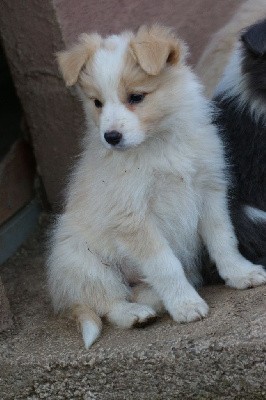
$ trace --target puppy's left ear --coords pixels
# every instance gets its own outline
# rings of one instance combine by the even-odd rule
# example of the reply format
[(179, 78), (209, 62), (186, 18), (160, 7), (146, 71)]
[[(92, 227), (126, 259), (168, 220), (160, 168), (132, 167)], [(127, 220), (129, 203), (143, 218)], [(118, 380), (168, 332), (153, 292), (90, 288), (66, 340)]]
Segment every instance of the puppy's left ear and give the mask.
[(82, 68), (100, 46), (101, 41), (101, 37), (97, 34), (90, 34), (83, 33), (79, 38), (77, 44), (73, 45), (70, 49), (59, 52), (56, 55), (59, 67), (64, 79), (66, 86), (72, 86), (77, 82), (80, 72)]
[(144, 26), (140, 27), (135, 37), (131, 40), (130, 47), (134, 57), (145, 72), (150, 75), (158, 75), (166, 65), (175, 65), (180, 61), (182, 49), (182, 45), (174, 35), (170, 29), (157, 25), (153, 25), (150, 27)]

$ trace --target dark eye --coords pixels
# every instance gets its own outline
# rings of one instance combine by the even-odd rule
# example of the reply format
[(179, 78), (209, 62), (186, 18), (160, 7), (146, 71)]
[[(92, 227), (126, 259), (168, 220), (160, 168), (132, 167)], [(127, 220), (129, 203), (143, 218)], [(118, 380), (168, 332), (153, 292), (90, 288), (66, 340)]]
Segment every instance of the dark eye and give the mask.
[(143, 101), (143, 100), (145, 96), (145, 94), (130, 94), (128, 98), (128, 103), (131, 104), (137, 104)]
[(97, 109), (98, 108), (102, 108), (103, 104), (97, 99), (96, 100), (95, 98), (94, 103)]

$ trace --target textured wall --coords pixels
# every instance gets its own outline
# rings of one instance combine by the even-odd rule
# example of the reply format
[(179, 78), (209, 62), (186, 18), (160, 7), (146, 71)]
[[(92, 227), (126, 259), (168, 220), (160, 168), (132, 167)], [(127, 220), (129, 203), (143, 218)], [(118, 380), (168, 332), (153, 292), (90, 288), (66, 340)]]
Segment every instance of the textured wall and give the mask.
[(124, 29), (136, 29), (139, 25), (159, 22), (169, 26), (173, 26), (182, 37), (187, 41), (191, 48), (191, 60), (193, 63), (197, 60), (209, 38), (210, 32), (214, 31), (225, 23), (234, 11), (237, 5), (241, 4), (241, 0), (158, 0), (135, 0), (131, 1), (127, 0), (80, 0), (76, 1), (70, 0), (54, 0), (54, 4), (66, 44), (74, 41), (80, 32), (91, 31), (97, 31), (104, 35), (112, 33), (117, 33)]
[(79, 33), (86, 31), (97, 31), (103, 34), (120, 31), (125, 28), (135, 28), (143, 23), (160, 22), (175, 27), (180, 34), (188, 43), (191, 49), (191, 63), (195, 62), (202, 51), (209, 37), (210, 33), (215, 31), (223, 25), (233, 13), (242, 0), (225, 0), (221, 1), (205, 0), (152, 0), (136, 0), (132, 1), (124, 0), (42, 0), (1, 0), (0, 31), (6, 53), (18, 94), (22, 104), (32, 136), (39, 172), (42, 176), (49, 200), (53, 205), (60, 204), (60, 194), (65, 182), (65, 177), (69, 167), (72, 163), (72, 157), (78, 151), (77, 139), (84, 130), (84, 126), (80, 104), (71, 92), (66, 90), (60, 77), (54, 59), (54, 53), (74, 41)]
[(55, 203), (62, 188), (67, 167), (70, 163), (71, 155), (76, 152), (76, 138), (79, 134), (82, 123), (81, 114), (78, 102), (67, 92), (61, 79), (55, 62), (54, 53), (64, 46), (61, 36), (61, 31), (58, 23), (53, 5), (49, 0), (42, 1), (36, 0), (10, 0), (1, 2), (0, 24), (1, 36), (16, 88), (24, 110), (32, 138), (39, 173), (42, 177), (50, 202)]

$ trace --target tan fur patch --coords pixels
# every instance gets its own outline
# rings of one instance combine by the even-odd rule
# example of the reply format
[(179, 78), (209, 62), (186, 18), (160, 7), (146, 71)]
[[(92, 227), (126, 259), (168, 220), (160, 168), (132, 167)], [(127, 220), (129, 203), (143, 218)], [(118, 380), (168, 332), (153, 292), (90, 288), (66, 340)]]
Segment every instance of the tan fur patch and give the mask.
[[(160, 87), (164, 85), (168, 79), (169, 75), (162, 74), (159, 76), (153, 76), (146, 73), (140, 66), (132, 55), (130, 48), (126, 54), (125, 58), (124, 65), (119, 86), (119, 97), (122, 102), (126, 102), (128, 95), (133, 94), (149, 94), (155, 91)], [(136, 108), (128, 105), (129, 110), (133, 110)]]
[[(169, 107), (169, 96), (174, 83), (176, 80), (176, 69), (165, 69), (158, 75), (150, 75), (143, 70), (133, 56), (130, 47), (126, 54), (119, 87), (119, 99), (126, 105), (127, 109), (137, 114), (144, 129), (147, 133), (147, 126), (156, 125), (167, 112), (167, 107)], [(130, 94), (145, 94), (144, 100), (139, 104), (128, 104), (128, 98)]]
[(132, 53), (143, 70), (150, 75), (158, 75), (166, 64), (174, 65), (177, 64), (180, 58), (180, 45), (170, 29), (157, 25), (152, 25), (150, 28), (143, 26), (139, 29), (136, 35), (132, 40), (130, 46)]
[(87, 71), (87, 70), (80, 72), (79, 80), (78, 82), (80, 87), (83, 89), (84, 93), (88, 95), (89, 98), (93, 99), (97, 99), (101, 101), (102, 101), (101, 96), (102, 98), (100, 91), (97, 87), (93, 82), (93, 77), (88, 74)]
[(132, 55), (130, 50), (128, 50), (125, 56), (124, 65), (118, 89), (119, 99), (126, 104), (128, 95), (134, 93), (142, 93), (143, 86), (147, 80), (147, 75), (140, 67)]
[(148, 285), (146, 284), (141, 282), (133, 287), (131, 292), (131, 296), (130, 298), (132, 302), (137, 302), (141, 293), (148, 288)]
[(79, 74), (81, 70), (84, 65), (100, 46), (101, 40), (100, 35), (96, 34), (92, 34), (90, 35), (86, 34), (82, 34), (79, 38), (79, 43), (73, 46), (68, 50), (62, 51), (57, 53), (57, 60), (64, 79), (67, 86), (72, 86), (77, 82)]

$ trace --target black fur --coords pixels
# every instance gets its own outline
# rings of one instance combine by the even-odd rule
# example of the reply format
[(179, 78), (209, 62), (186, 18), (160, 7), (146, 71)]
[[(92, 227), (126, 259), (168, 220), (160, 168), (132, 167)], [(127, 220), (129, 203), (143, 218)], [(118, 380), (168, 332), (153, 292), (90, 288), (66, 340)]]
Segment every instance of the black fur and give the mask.
[(266, 45), (265, 38), (266, 24), (266, 20), (262, 20), (262, 21), (251, 26), (247, 29), (245, 31), (242, 35), (241, 38), (247, 50), (251, 52), (256, 56), (262, 56), (266, 54)]
[[(214, 98), (218, 111), (215, 117), (215, 123), (219, 126), (221, 135), (224, 141), (231, 171), (232, 182), (229, 194), (231, 216), (239, 242), (239, 249), (244, 256), (256, 263), (261, 263), (266, 266), (266, 222), (255, 222), (248, 218), (244, 210), (244, 204), (266, 211), (266, 83), (266, 19), (258, 24), (248, 28), (242, 36), (242, 59), (241, 70), (247, 86), (249, 104), (242, 106), (238, 96), (232, 97), (224, 93)], [(250, 111), (250, 104), (258, 99), (261, 104), (265, 104), (265, 108), (261, 107), (261, 115), (256, 115)]]
[(266, 33), (266, 20), (259, 23), (252, 26), (243, 33), (241, 37), (243, 45), (243, 52), (242, 71), (245, 76), (248, 86), (251, 95), (259, 99), (260, 99), (266, 103)]
[(214, 99), (219, 110), (215, 122), (220, 126), (220, 132), (224, 140), (226, 149), (233, 178), (233, 196), (240, 202), (266, 211), (266, 127), (263, 120), (256, 121), (247, 106), (239, 110), (239, 105), (238, 98), (233, 98), (223, 99), (219, 96)]

